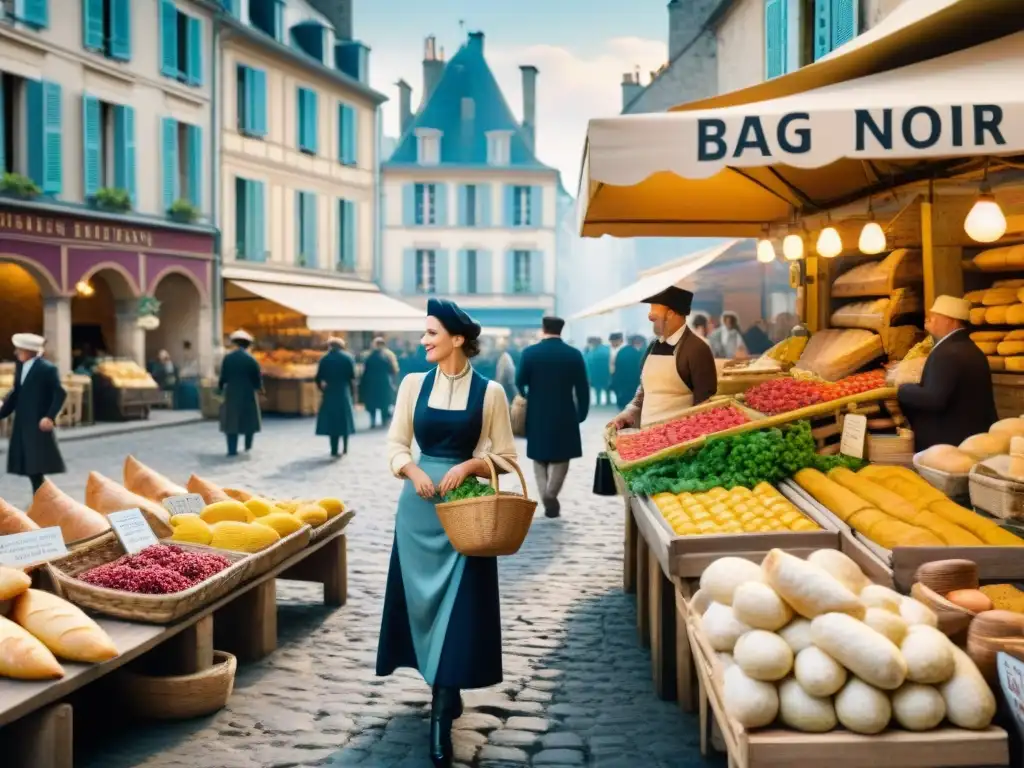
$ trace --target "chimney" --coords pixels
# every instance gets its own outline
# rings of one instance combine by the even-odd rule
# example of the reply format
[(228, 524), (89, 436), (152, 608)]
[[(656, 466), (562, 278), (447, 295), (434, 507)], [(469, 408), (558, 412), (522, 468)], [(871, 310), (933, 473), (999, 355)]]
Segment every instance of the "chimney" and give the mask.
[(426, 38), (423, 65), (423, 95), (422, 106), (425, 106), (441, 78), (445, 66), (443, 53), (443, 49), (438, 50), (435, 37), (431, 35)]
[(404, 135), (412, 121), (411, 104), (412, 87), (401, 78), (396, 84), (399, 90), (400, 124), (400, 134)]
[(329, 21), (334, 28), (337, 40), (347, 41), (352, 39), (352, 0), (310, 0), (310, 4)]
[(538, 70), (534, 65), (520, 65), (522, 80), (523, 116), (522, 125), (530, 150), (535, 151), (536, 125), (536, 81)]
[(484, 52), (484, 33), (478, 31), (476, 32), (470, 32), (468, 38), (468, 48), (482, 56)]
[(643, 90), (643, 87), (640, 82), (640, 77), (639, 70), (624, 73), (621, 86), (622, 90), (622, 110), (624, 111)]

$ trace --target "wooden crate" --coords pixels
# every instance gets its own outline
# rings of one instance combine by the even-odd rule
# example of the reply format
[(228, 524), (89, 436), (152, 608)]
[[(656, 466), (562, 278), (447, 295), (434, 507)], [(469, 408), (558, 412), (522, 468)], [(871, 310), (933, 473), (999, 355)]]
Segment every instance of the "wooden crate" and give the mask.
[(1024, 412), (1024, 374), (1004, 373), (994, 373), (992, 377), (996, 409), (1000, 419), (1021, 416)]
[(266, 412), (287, 415), (307, 416), (315, 415), (318, 411), (322, 395), (313, 380), (274, 378), (269, 377), (264, 379), (267, 398)]
[(1008, 735), (1003, 729), (993, 726), (983, 731), (972, 731), (951, 727), (918, 733), (893, 729), (874, 736), (863, 736), (844, 730), (836, 730), (822, 734), (811, 734), (778, 728), (749, 731), (729, 716), (725, 709), (721, 666), (702, 629), (700, 617), (691, 612), (688, 624), (690, 643), (699, 682), (699, 709), (701, 717), (701, 751), (707, 753), (707, 736), (714, 720), (721, 732), (727, 751), (730, 768), (875, 768), (938, 768), (948, 766), (1007, 766), (1009, 757)]
[(864, 415), (867, 419), (867, 440), (869, 445), (872, 438), (896, 436), (899, 430), (906, 426), (906, 420), (895, 401), (886, 400), (859, 404), (851, 408), (838, 409), (830, 413), (811, 419), (812, 435), (815, 439), (818, 453), (825, 455), (833, 455), (838, 453), (846, 415), (855, 414)]

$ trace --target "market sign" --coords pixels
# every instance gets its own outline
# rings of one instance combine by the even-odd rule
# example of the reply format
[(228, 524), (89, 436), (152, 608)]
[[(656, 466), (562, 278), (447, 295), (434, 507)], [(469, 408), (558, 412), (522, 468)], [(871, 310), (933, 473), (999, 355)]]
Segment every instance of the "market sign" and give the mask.
[(150, 546), (159, 544), (159, 540), (142, 513), (137, 507), (129, 510), (108, 514), (107, 518), (127, 554), (135, 554)]
[(162, 501), (164, 507), (172, 517), (181, 514), (200, 514), (206, 505), (203, 498), (200, 494), (171, 495)]
[(997, 655), (997, 665), (1000, 684), (1009, 710), (1017, 726), (1019, 734), (1024, 738), (1024, 662), (1004, 651), (999, 651)]
[(47, 561), (68, 554), (60, 527), (55, 526), (25, 532), (0, 536), (0, 565), (12, 567), (22, 567)]

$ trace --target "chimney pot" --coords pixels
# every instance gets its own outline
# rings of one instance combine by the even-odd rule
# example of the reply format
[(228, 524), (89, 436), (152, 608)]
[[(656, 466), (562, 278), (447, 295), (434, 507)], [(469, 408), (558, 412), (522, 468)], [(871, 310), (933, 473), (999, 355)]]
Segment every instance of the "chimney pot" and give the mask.
[(442, 76), (444, 68), (443, 51), (439, 57), (435, 36), (430, 35), (425, 40), (423, 67), (423, 94), (421, 108), (425, 106), (435, 89)]
[(482, 55), (484, 51), (484, 33), (481, 31), (477, 31), (473, 32), (470, 32), (468, 36), (468, 47)]
[(535, 151), (536, 123), (536, 80), (538, 73), (537, 67), (530, 65), (522, 65), (520, 68), (522, 77), (523, 117), (522, 126), (530, 151)]
[(400, 132), (403, 136), (411, 123), (412, 118), (411, 107), (411, 97), (412, 89), (404, 79), (400, 79), (396, 84), (399, 90), (400, 124)]

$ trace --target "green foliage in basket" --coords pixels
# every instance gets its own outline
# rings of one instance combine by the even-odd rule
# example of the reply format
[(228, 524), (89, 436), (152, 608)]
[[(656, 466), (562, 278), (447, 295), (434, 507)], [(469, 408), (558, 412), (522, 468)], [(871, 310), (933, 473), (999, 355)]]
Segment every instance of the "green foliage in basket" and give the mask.
[(93, 199), (96, 206), (102, 209), (120, 212), (129, 212), (132, 208), (132, 201), (130, 195), (126, 189), (105, 187), (98, 190)]
[(842, 455), (823, 456), (816, 453), (816, 445), (809, 421), (800, 421), (786, 427), (747, 432), (736, 435), (710, 439), (701, 447), (685, 454), (623, 472), (623, 477), (632, 492), (641, 496), (666, 492), (675, 494), (703, 492), (715, 487), (730, 489), (737, 487), (751, 488), (762, 482), (775, 483), (791, 476), (802, 468), (812, 467), (825, 472), (839, 465), (856, 470), (863, 465), (863, 461)]
[(31, 179), (21, 174), (8, 172), (3, 174), (0, 178), (0, 192), (23, 199), (31, 199), (41, 195), (41, 188)]
[(483, 482), (475, 477), (469, 477), (453, 490), (443, 496), (443, 502), (450, 502), (474, 498), (495, 495), (495, 490), (490, 484)]

